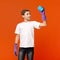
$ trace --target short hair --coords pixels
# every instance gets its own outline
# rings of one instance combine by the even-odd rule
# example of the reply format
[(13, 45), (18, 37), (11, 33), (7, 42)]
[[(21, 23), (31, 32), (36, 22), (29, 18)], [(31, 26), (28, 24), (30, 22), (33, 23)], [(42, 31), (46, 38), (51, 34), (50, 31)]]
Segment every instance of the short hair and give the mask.
[(21, 11), (21, 15), (22, 15), (26, 14), (24, 13), (31, 10), (25, 9)]

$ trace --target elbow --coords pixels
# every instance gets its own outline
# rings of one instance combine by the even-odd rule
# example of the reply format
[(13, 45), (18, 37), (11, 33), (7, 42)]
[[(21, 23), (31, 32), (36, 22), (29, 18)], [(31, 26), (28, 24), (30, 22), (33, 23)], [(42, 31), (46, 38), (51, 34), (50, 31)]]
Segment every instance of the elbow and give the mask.
[(47, 24), (44, 24), (44, 26), (47, 26)]
[(47, 26), (47, 25), (46, 21), (43, 21), (43, 26)]
[(47, 26), (47, 24), (44, 25)]

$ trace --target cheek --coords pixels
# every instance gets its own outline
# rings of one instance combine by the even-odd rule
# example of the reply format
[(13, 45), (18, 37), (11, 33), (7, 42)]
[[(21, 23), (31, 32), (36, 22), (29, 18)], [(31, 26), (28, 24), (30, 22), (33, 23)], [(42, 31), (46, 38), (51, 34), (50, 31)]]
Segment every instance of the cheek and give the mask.
[(31, 17), (31, 15), (28, 15), (28, 17)]
[(26, 15), (27, 18), (30, 16)]
[(25, 18), (27, 18), (27, 15), (25, 15)]
[(25, 15), (25, 18), (30, 18), (30, 15)]

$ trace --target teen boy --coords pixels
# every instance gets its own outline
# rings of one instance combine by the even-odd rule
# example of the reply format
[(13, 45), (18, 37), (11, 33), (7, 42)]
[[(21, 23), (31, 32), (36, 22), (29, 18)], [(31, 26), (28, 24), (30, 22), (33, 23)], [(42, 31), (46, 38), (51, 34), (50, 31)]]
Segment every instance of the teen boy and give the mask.
[[(39, 29), (40, 29), (41, 26), (46, 26), (47, 24), (46, 25), (46, 20), (45, 11), (44, 10), (42, 11), (41, 12), (43, 22), (42, 23), (40, 22), (34, 21), (30, 21), (31, 13), (30, 15), (30, 10), (25, 9), (23, 10), (22, 10), (21, 14), (23, 18), (23, 21), (17, 24), (15, 32), (16, 35), (14, 47), (14, 53), (17, 57), (17, 51), (18, 43), (17, 45), (18, 41), (19, 40), (20, 40), (19, 50), (18, 55), (18, 60), (24, 60), (25, 54), (27, 54), (27, 59), (29, 60), (33, 60), (34, 50), (34, 28)], [(20, 38), (21, 39), (19, 39), (19, 38)]]

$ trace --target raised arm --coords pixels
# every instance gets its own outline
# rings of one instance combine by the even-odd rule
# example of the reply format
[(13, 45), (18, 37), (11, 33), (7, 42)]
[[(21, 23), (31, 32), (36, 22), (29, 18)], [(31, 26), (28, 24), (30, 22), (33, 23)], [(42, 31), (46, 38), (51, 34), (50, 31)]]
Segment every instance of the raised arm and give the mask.
[(40, 11), (42, 17), (42, 21), (44, 22), (40, 23), (40, 26), (47, 26), (46, 19), (45, 11), (43, 7), (42, 6), (38, 6), (38, 10)]

